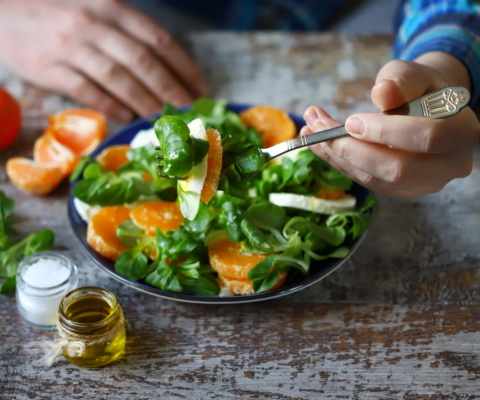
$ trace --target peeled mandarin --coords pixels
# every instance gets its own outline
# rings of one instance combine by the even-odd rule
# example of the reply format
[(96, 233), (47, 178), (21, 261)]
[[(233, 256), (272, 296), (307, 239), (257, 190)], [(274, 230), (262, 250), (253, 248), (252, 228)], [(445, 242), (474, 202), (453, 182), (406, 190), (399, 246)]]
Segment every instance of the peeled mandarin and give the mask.
[(215, 195), (219, 185), (221, 171), (222, 169), (222, 160), (223, 152), (221, 136), (218, 130), (214, 129), (211, 129), (205, 133), (210, 144), (209, 150), (207, 156), (207, 172), (204, 184), (202, 189), (200, 198), (203, 203), (208, 204)]
[(117, 260), (121, 253), (122, 253), (130, 248), (125, 245), (117, 238), (116, 231), (118, 225), (130, 219), (130, 210), (123, 206), (115, 206), (111, 207), (104, 207), (93, 217), (88, 225), (87, 234), (87, 242), (99, 253), (105, 257), (112, 260)]
[[(228, 288), (234, 295), (245, 295), (254, 294), (253, 285), (253, 281), (246, 279), (232, 279), (219, 275), (218, 281), (221, 288), (224, 287)], [(287, 275), (286, 271), (282, 271), (279, 276), (278, 280), (275, 284), (270, 290), (276, 289), (280, 287), (285, 283)]]
[(96, 111), (87, 109), (69, 109), (48, 117), (50, 124), (46, 131), (53, 135), (57, 141), (67, 147), (79, 156), (84, 156), (90, 154), (106, 136), (107, 130), (106, 121), (104, 115)]
[(239, 114), (241, 121), (248, 127), (252, 127), (259, 132), (263, 142), (264, 147), (267, 148), (288, 140), (293, 139), (296, 135), (297, 131), (294, 123), (287, 113), (282, 110), (269, 106), (254, 106), (244, 111)]
[(6, 166), (6, 172), (11, 181), (20, 189), (33, 194), (44, 195), (51, 192), (63, 180), (64, 176), (61, 170), (56, 165), (50, 164), (44, 164), (38, 163), (32, 160), (21, 157), (15, 157), (8, 160)]
[(184, 218), (181, 212), (179, 204), (174, 202), (162, 201), (156, 201), (143, 204), (131, 211), (130, 216), (133, 222), (141, 229), (145, 231), (149, 235), (156, 235), (157, 226), (164, 233), (170, 230), (178, 230), (183, 222)]
[(231, 242), (228, 238), (224, 238), (209, 246), (209, 253), (210, 263), (213, 269), (221, 276), (234, 279), (248, 279), (248, 274), (251, 269), (266, 258), (269, 254), (252, 254), (243, 252), (240, 243)]
[(128, 145), (114, 145), (116, 146), (111, 146), (102, 151), (96, 158), (96, 159), (103, 167), (106, 171), (110, 171), (117, 172), (120, 167), (130, 161), (127, 156), (127, 152), (132, 148)]
[(61, 170), (64, 177), (69, 175), (79, 162), (80, 158), (68, 148), (64, 146), (55, 139), (53, 135), (49, 134), (45, 134), (37, 139), (34, 146), (34, 159), (36, 163), (54, 164)]

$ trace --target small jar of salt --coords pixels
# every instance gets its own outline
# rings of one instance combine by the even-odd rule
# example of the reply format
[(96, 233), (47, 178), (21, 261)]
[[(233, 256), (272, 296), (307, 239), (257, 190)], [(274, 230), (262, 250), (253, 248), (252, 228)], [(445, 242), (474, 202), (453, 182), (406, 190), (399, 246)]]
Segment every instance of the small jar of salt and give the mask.
[(37, 253), (28, 257), (21, 262), (18, 269), (16, 279), (16, 290), (17, 308), (20, 315), (26, 323), (36, 328), (43, 329), (54, 329), (56, 326), (56, 315), (62, 298), (68, 293), (77, 287), (78, 279), (78, 274), (76, 266), (66, 257), (58, 253), (49, 251)]

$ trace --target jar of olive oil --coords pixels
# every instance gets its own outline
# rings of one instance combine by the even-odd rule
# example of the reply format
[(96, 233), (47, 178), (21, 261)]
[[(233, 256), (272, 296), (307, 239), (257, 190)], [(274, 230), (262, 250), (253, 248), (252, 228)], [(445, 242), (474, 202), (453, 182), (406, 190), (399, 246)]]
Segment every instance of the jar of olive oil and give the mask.
[(115, 296), (108, 290), (96, 287), (84, 287), (73, 291), (66, 295), (62, 300), (59, 307), (57, 324), (58, 332), (64, 343), (62, 352), (65, 358), (74, 364), (84, 367), (98, 367), (109, 363), (119, 358), (124, 353), (126, 337), (124, 316)]

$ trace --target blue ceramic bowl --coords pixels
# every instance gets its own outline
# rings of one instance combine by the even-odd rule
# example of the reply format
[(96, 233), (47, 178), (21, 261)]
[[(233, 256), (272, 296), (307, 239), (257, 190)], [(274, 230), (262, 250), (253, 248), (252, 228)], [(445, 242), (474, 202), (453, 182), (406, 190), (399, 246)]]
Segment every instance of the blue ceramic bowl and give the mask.
[[(314, 284), (324, 278), (338, 268), (352, 255), (363, 239), (365, 234), (355, 240), (347, 241), (344, 245), (350, 249), (349, 255), (343, 259), (334, 259), (322, 261), (312, 261), (310, 269), (310, 275), (306, 277), (300, 277), (278, 289), (262, 293), (242, 296), (218, 297), (209, 297), (180, 293), (169, 292), (151, 286), (143, 282), (136, 282), (125, 278), (116, 273), (114, 267), (114, 262), (97, 253), (87, 242), (86, 238), (87, 230), (87, 225), (81, 218), (74, 205), (72, 192), (76, 184), (83, 177), (79, 177), (71, 186), (70, 190), (68, 208), (70, 224), (81, 248), (94, 263), (115, 279), (133, 288), (156, 296), (173, 300), (192, 303), (217, 304), (245, 303), (265, 300), (284, 296), (296, 292)], [(113, 145), (129, 144), (138, 131), (151, 128), (153, 124), (147, 119), (139, 119), (123, 128), (118, 132), (106, 138), (90, 156), (95, 157), (106, 148)], [(350, 193), (357, 198), (358, 203), (362, 203), (365, 198), (372, 193), (367, 189), (357, 184), (353, 184)], [(230, 104), (227, 109), (238, 113), (250, 107), (249, 105)], [(305, 124), (301, 117), (289, 114), (299, 131)]]

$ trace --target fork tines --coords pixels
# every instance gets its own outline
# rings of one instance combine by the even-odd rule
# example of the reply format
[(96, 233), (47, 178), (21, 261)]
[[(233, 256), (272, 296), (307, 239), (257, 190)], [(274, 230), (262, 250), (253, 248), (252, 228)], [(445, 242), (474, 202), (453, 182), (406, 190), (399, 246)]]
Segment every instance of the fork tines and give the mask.
[(169, 179), (180, 180), (178, 181), (183, 181), (187, 180), (187, 177), (172, 177), (159, 173), (158, 176)]
[[(170, 177), (170, 176), (159, 173), (158, 172), (158, 176), (161, 177), (168, 179), (172, 179), (176, 180), (183, 181), (187, 180), (188, 177)], [(156, 155), (156, 159), (164, 159), (164, 156), (162, 156)], [(156, 145), (155, 150), (160, 151), (162, 151), (161, 150), (160, 146), (157, 146)], [(157, 164), (157, 167), (162, 168), (163, 168), (163, 164)]]

